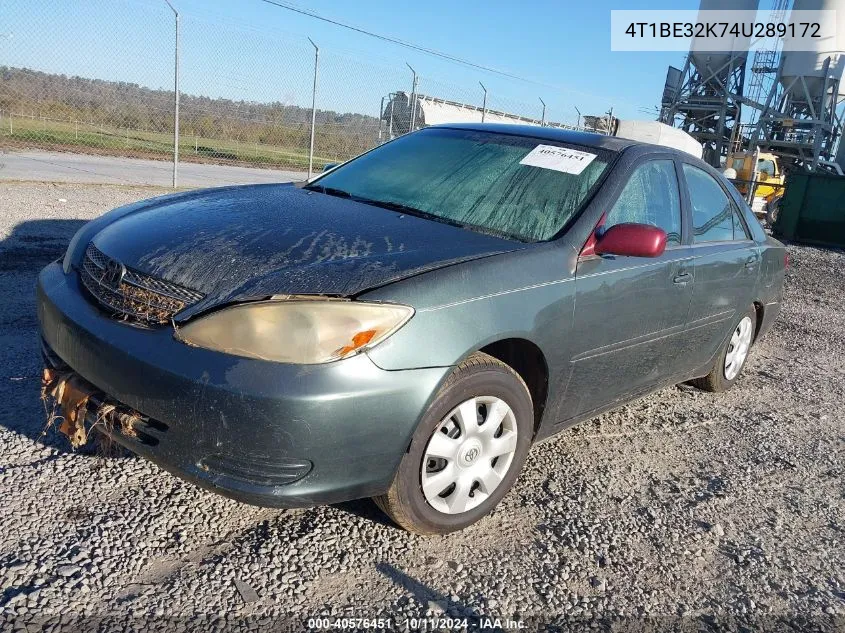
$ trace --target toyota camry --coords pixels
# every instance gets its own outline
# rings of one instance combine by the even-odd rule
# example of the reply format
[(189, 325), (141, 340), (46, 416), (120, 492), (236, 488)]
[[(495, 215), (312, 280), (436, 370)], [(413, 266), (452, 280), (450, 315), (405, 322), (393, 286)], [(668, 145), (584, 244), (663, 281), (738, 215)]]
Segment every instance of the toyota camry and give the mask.
[(235, 186), (177, 193), (117, 208), (79, 229), (63, 258), (41, 271), (36, 288), (45, 362), (44, 389), (63, 410), (62, 429), (77, 446), (93, 428), (187, 481), (242, 501), (265, 506), (294, 507), (372, 497), (397, 524), (418, 533), (442, 533), (466, 527), (489, 513), (512, 487), (533, 443), (667, 385), (688, 382), (706, 391), (725, 391), (736, 383), (754, 343), (768, 330), (779, 312), (786, 261), (785, 247), (767, 235), (735, 188), (703, 161), (680, 151), (618, 138), (534, 126), (464, 125), (430, 127), (384, 144), (303, 184)]

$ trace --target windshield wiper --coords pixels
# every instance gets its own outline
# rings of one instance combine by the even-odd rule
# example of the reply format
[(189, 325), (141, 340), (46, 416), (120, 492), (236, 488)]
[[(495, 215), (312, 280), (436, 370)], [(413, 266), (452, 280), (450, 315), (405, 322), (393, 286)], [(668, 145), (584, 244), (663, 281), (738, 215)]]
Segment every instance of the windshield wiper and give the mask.
[(315, 191), (336, 197), (357, 200), (357, 198), (350, 193), (344, 190), (338, 188), (328, 187), (320, 185), (309, 185), (303, 188), (310, 191)]
[(341, 189), (314, 184), (303, 187), (305, 189), (311, 191), (316, 191), (324, 194), (347, 199), (366, 204), (400, 212), (406, 214), (450, 224), (458, 227), (465, 228), (464, 224), (430, 213), (402, 203), (372, 199), (367, 198), (354, 195), (347, 191)]
[(484, 228), (463, 223), (422, 210), (411, 206), (396, 202), (371, 199), (354, 195), (347, 191), (341, 189), (319, 185), (307, 185), (304, 189), (318, 192), (333, 196), (351, 200), (361, 203), (399, 212), (404, 214), (422, 218), (443, 223), (460, 228), (470, 228), (475, 230)]
[(457, 221), (428, 212), (411, 206), (396, 202), (358, 198), (357, 201), (406, 214), (447, 224), (461, 228), (466, 228), (466, 225)]

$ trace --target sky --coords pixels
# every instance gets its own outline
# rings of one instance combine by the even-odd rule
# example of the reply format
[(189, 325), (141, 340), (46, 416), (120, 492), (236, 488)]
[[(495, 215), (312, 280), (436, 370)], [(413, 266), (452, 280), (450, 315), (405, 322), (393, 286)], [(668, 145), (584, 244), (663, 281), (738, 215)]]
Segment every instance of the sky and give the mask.
[[(181, 15), (181, 90), (186, 93), (228, 98), (310, 105), (314, 51), (306, 36), (320, 46), (319, 107), (378, 114), (381, 97), (394, 90), (411, 90), (412, 74), (406, 63), (417, 69), (420, 93), (481, 105), (483, 92), (479, 80), (487, 87), (489, 107), (540, 117), (543, 100), (547, 103), (546, 120), (575, 122), (577, 107), (584, 114), (602, 114), (610, 108), (621, 118), (654, 118), (668, 65), (683, 66), (684, 53), (611, 53), (609, 29), (611, 9), (696, 9), (698, 2), (684, 0), (643, 2), (618, 0), (509, 2), (502, 0), (413, 0), (293, 0), (294, 4), (327, 17), (508, 72), (525, 80), (512, 79), (449, 62), (255, 0), (171, 0)], [(162, 0), (0, 0), (0, 64), (138, 83), (151, 87), (173, 89), (173, 15)]]

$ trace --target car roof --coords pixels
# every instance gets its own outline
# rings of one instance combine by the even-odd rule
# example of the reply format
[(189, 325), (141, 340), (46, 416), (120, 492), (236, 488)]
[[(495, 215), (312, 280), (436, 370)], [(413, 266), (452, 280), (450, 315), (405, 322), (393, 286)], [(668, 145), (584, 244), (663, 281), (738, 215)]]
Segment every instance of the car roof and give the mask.
[(634, 145), (648, 145), (637, 141), (600, 134), (533, 125), (508, 124), (490, 123), (454, 123), (430, 126), (430, 129), (448, 129), (465, 130), (505, 134), (542, 139), (616, 151), (620, 151)]

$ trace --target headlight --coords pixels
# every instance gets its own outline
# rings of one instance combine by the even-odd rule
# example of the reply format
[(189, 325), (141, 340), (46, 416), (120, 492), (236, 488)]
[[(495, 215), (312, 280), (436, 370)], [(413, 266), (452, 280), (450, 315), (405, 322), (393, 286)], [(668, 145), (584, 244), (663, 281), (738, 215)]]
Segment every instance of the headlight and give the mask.
[(408, 321), (415, 311), (408, 306), (337, 300), (287, 300), (259, 302), (239, 305), (221, 310), (177, 329), (175, 337), (187, 344), (245, 357), (296, 364), (314, 364), (330, 362), (356, 354), (386, 339)]

